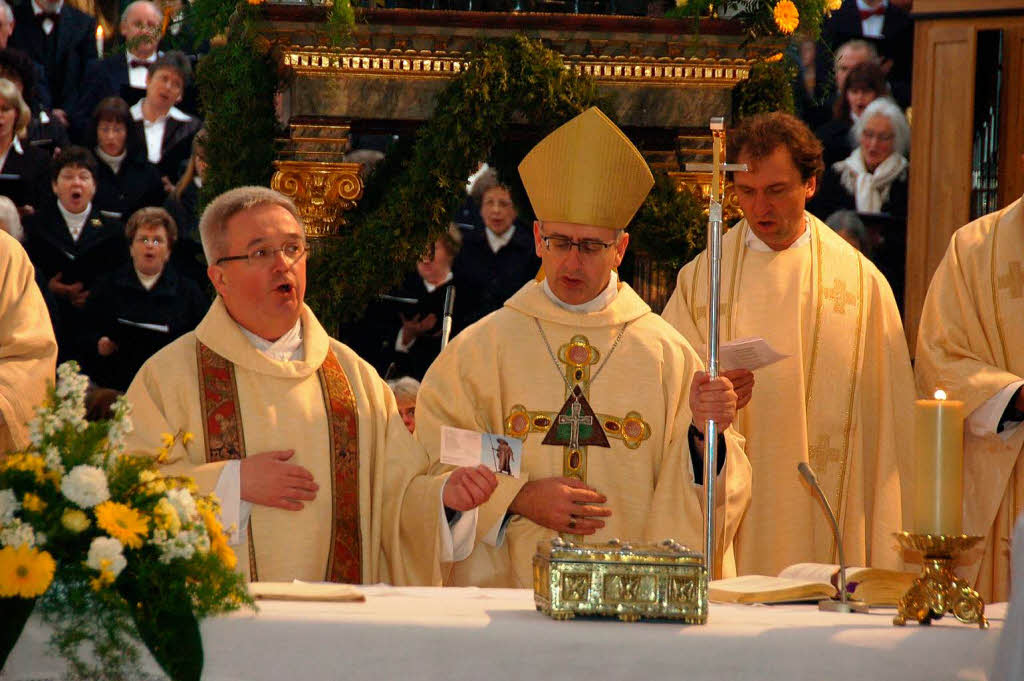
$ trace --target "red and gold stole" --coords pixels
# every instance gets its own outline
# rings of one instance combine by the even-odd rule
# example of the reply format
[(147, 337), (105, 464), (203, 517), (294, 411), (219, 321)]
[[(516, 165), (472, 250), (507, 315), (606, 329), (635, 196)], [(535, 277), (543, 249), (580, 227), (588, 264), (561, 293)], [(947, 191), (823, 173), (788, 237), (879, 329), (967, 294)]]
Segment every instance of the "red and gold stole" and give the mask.
[[(357, 412), (354, 395), (346, 375), (333, 352), (329, 350), (317, 373), (321, 387), (328, 420), (329, 446), (333, 475), (331, 480), (333, 505), (331, 547), (325, 571), (325, 579), (334, 582), (361, 583), (361, 536), (359, 520), (359, 479)], [(197, 356), (207, 461), (212, 462), (244, 458), (246, 454), (243, 426), (240, 412), (234, 364), (202, 343), (197, 341)], [(251, 529), (248, 548), (251, 580), (258, 581), (258, 575)]]

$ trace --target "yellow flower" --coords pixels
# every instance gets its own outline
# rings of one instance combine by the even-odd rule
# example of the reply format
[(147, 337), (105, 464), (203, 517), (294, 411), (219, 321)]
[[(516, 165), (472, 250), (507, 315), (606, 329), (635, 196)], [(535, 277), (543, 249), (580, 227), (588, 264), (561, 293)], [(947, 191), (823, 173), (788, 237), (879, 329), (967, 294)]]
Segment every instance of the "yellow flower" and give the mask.
[(139, 481), (144, 486), (146, 491), (150, 493), (162, 493), (168, 490), (165, 477), (157, 472), (152, 470), (142, 470), (139, 475)]
[(27, 511), (41, 513), (46, 508), (47, 504), (37, 495), (28, 491), (24, 496), (22, 502), (23, 508)]
[(0, 550), (0, 597), (34, 598), (45, 593), (52, 581), (56, 566), (51, 554), (23, 544), (17, 548), (8, 546)]
[(8, 470), (25, 471), (34, 473), (38, 483), (42, 484), (46, 479), (46, 465), (44, 459), (37, 454), (31, 453), (16, 453), (8, 456), (6, 460), (0, 459), (0, 470)]
[(838, 10), (842, 4), (842, 0), (828, 0), (826, 6), (826, 12), (830, 13), (830, 12)]
[(62, 515), (61, 522), (64, 527), (71, 532), (76, 533), (80, 533), (87, 529), (91, 525), (91, 521), (87, 515), (83, 511), (76, 509), (66, 509)]
[(779, 52), (766, 58), (765, 61), (767, 63), (772, 63), (780, 61), (783, 57), (783, 53)]
[(199, 507), (200, 514), (204, 521), (210, 540), (210, 550), (220, 558), (221, 562), (230, 569), (235, 569), (237, 562), (237, 558), (234, 552), (227, 543), (227, 538), (223, 532), (221, 524), (214, 513), (207, 508)]
[(188, 431), (184, 431), (181, 441), (183, 445), (187, 445), (191, 443), (194, 439), (194, 434)]
[(164, 432), (166, 433), (161, 433), (161, 440), (163, 447), (168, 448), (172, 447), (176, 438), (172, 434)]
[(127, 547), (136, 549), (142, 547), (142, 540), (148, 532), (148, 519), (139, 512), (126, 505), (110, 501), (98, 505), (95, 509), (98, 526)]
[(99, 591), (105, 587), (114, 583), (116, 577), (109, 568), (111, 563), (110, 559), (104, 559), (100, 561), (101, 570), (98, 576), (90, 580), (91, 588), (95, 591)]
[(165, 447), (157, 448), (157, 454), (156, 459), (157, 463), (162, 464), (167, 463), (169, 459), (169, 449)]
[(257, 5), (262, 4), (263, 0), (248, 0), (248, 4), (253, 5)]
[(788, 35), (793, 33), (799, 25), (799, 13), (796, 7), (791, 0), (779, 0), (774, 9), (773, 14), (776, 25), (781, 32)]
[(181, 524), (179, 516), (173, 505), (172, 505), (166, 497), (160, 499), (154, 508), (153, 512), (156, 525), (160, 528), (166, 530), (172, 535), (178, 534), (181, 528)]

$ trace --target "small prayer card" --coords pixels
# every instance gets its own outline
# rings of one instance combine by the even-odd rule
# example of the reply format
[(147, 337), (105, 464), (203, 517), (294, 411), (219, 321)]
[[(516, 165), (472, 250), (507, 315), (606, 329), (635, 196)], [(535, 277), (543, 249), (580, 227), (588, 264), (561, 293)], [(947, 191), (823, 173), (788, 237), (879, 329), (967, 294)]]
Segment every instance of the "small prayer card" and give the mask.
[(484, 464), (496, 473), (503, 473), (516, 478), (520, 477), (523, 444), (521, 440), (502, 434), (482, 433), (468, 430), (442, 426), (441, 431), (441, 463), (458, 466), (472, 466)]

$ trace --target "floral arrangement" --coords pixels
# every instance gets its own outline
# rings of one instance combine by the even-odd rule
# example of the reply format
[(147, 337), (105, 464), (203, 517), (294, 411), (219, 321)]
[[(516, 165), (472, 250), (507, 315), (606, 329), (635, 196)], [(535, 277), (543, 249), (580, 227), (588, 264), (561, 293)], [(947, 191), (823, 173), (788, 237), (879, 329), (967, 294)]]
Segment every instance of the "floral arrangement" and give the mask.
[(820, 33), (822, 20), (841, 6), (843, 0), (676, 0), (676, 8), (669, 12), (668, 16), (697, 16), (710, 10), (714, 14), (738, 21), (746, 27), (751, 38), (760, 38), (776, 36), (788, 37), (798, 32), (810, 39), (816, 39)]
[[(165, 672), (176, 681), (198, 681), (204, 663), (198, 619), (252, 604), (218, 518), (219, 506), (215, 497), (199, 496), (191, 479), (161, 475), (152, 458), (124, 454), (124, 438), (131, 428), (128, 403), (121, 397), (114, 405), (112, 420), (89, 423), (85, 419), (85, 393), (88, 381), (71, 361), (58, 368), (58, 381), (30, 426), (31, 448), (0, 458), (0, 665), (5, 662), (33, 609), (54, 629), (49, 645), (67, 661), (70, 679), (120, 679), (138, 673), (138, 642), (144, 642)], [(188, 433), (163, 436), (167, 447)]]

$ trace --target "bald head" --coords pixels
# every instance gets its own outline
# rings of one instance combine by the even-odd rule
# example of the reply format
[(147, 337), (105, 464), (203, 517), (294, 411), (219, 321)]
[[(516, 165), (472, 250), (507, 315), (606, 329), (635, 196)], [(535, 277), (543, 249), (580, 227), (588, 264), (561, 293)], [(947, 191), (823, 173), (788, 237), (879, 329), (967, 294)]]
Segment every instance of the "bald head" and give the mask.
[(147, 59), (155, 53), (158, 43), (162, 37), (163, 21), (163, 14), (157, 5), (147, 0), (137, 0), (127, 6), (122, 14), (119, 29), (125, 40), (127, 50), (133, 55), (141, 59)]

